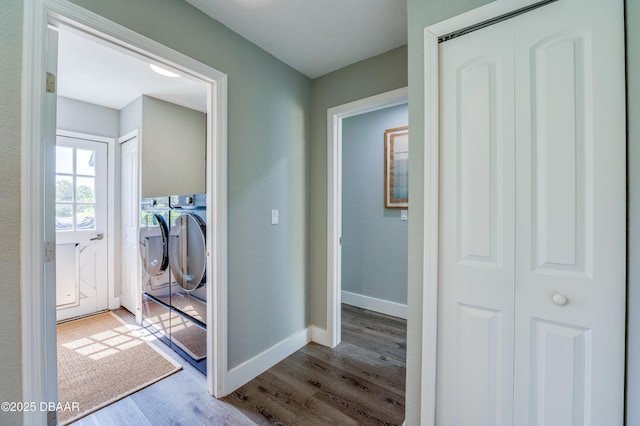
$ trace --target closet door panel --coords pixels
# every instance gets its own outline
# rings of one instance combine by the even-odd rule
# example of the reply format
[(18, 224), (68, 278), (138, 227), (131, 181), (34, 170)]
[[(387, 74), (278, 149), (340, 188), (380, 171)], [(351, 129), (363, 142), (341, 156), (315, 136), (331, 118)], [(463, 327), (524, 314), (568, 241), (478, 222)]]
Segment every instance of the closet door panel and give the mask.
[(507, 22), (480, 31), (473, 37), (464, 36), (441, 45), (441, 87), (440, 100), (442, 107), (440, 161), (440, 262), (437, 414), (437, 425), (510, 425), (512, 421), (513, 359), (514, 249), (514, 178), (513, 79), (513, 26)]
[(576, 425), (623, 424), (625, 298), (625, 192), (624, 79), (622, 25), (622, 2), (614, 0), (560, 0), (515, 19), (516, 154), (517, 158), (515, 320), (515, 400), (514, 423), (520, 425)]

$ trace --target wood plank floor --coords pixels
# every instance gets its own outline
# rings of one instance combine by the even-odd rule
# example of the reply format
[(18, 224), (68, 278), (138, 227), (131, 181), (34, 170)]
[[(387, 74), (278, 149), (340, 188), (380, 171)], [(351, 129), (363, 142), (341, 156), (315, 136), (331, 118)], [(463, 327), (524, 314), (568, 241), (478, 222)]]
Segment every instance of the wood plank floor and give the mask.
[(207, 393), (205, 377), (183, 361), (184, 370), (78, 421), (75, 425), (106, 425), (121, 424), (152, 425), (367, 425), (401, 425), (404, 418), (406, 338), (406, 321), (346, 305), (342, 307), (342, 344), (332, 349), (311, 343), (222, 400), (216, 400)]

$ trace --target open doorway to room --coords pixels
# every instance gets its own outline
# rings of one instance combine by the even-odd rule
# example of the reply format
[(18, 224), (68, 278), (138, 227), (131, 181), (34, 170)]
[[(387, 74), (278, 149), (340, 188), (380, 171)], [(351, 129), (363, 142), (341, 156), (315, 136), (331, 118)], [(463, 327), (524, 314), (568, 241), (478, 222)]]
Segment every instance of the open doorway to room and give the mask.
[[(328, 206), (327, 259), (327, 333), (320, 338), (323, 344), (332, 347), (340, 343), (342, 330), (341, 319), (342, 301), (386, 314), (406, 318), (407, 254), (406, 240), (408, 213), (406, 204), (399, 208), (387, 208), (385, 202), (385, 147), (388, 135), (400, 129), (403, 138), (407, 135), (408, 111), (408, 88), (402, 88), (331, 108), (327, 111), (328, 125), (328, 181), (327, 202)], [(369, 273), (386, 266), (389, 257), (395, 258), (393, 268), (383, 271), (380, 278)], [(347, 225), (353, 224), (352, 234), (348, 243), (345, 239), (345, 220)], [(345, 136), (353, 139), (345, 151)], [(372, 258), (382, 265), (373, 265), (368, 263)], [(386, 241), (390, 235), (393, 240), (393, 246)], [(350, 281), (346, 286), (343, 282), (344, 277)], [(382, 231), (381, 224), (389, 228)], [(350, 265), (345, 265), (345, 255)], [(343, 186), (346, 175), (347, 187)]]
[[(56, 289), (58, 396), (60, 404), (77, 403), (77, 407), (58, 411), (58, 420), (63, 423), (174, 373), (181, 368), (179, 360), (159, 348), (144, 344), (156, 338), (173, 344), (172, 336), (180, 332), (187, 335), (187, 343), (200, 349), (198, 365), (206, 373), (206, 312), (202, 312), (198, 328), (180, 317), (160, 312), (154, 321), (143, 315), (145, 305), (141, 300), (142, 279), (151, 277), (141, 273), (138, 229), (144, 227), (146, 231), (160, 224), (144, 222), (148, 215), (141, 215), (142, 180), (155, 167), (167, 168), (175, 160), (163, 161), (162, 151), (171, 152), (158, 135), (158, 125), (166, 133), (180, 133), (180, 149), (185, 159), (198, 161), (189, 168), (177, 167), (172, 179), (180, 179), (191, 194), (206, 193), (207, 87), (204, 82), (189, 78), (166, 66), (154, 69), (155, 63), (88, 34), (61, 25), (56, 28), (58, 41), (55, 163)], [(142, 129), (148, 138), (142, 151)], [(158, 332), (150, 322), (164, 324)], [(82, 392), (78, 393), (78, 383), (82, 383)], [(114, 315), (99, 315), (110, 310)], [(188, 149), (196, 151), (189, 157)]]
[[(54, 1), (46, 4), (37, 2), (29, 5), (25, 44), (27, 70), (25, 76), (24, 119), (27, 136), (23, 139), (23, 148), (27, 154), (23, 169), (23, 205), (25, 229), (31, 229), (24, 238), (23, 253), (33, 253), (21, 257), (21, 269), (28, 272), (22, 282), (23, 316), (23, 378), (25, 399), (58, 402), (56, 334), (56, 218), (63, 229), (71, 223), (74, 231), (86, 226), (94, 228), (88, 242), (108, 240), (106, 276), (114, 283), (107, 291), (107, 307), (112, 310), (120, 306), (127, 287), (134, 289), (134, 303), (140, 303), (141, 281), (121, 279), (117, 263), (121, 261), (120, 212), (126, 207), (117, 195), (126, 184), (120, 181), (118, 142), (127, 142), (141, 133), (131, 132), (121, 139), (122, 121), (117, 108), (69, 94), (64, 87), (64, 75), (71, 75), (72, 87), (81, 86), (79, 67), (64, 68), (64, 60), (58, 57), (59, 37), (77, 36), (79, 41), (95, 43), (79, 54), (88, 57), (96, 50), (107, 47), (125, 56), (141, 61), (146, 69), (152, 63), (174, 72), (198, 87), (204, 111), (196, 111), (204, 116), (201, 155), (203, 198), (212, 208), (201, 213), (211, 226), (200, 228), (208, 248), (205, 261), (208, 272), (207, 298), (216, 302), (207, 305), (206, 313), (214, 325), (206, 329), (204, 346), (209, 355), (206, 359), (208, 374), (202, 385), (212, 395), (221, 395), (226, 374), (226, 241), (226, 133), (226, 75), (212, 68), (72, 4)], [(93, 179), (98, 155), (86, 146), (76, 146), (77, 141), (100, 141), (107, 138), (107, 180), (112, 179), (114, 184), (107, 183), (107, 211), (116, 212), (108, 216), (106, 233), (97, 229), (98, 199), (103, 193)], [(80, 338), (69, 347), (87, 357), (107, 359), (117, 351), (125, 352), (127, 342), (116, 342), (123, 336), (113, 336), (112, 344), (117, 346), (104, 350), (104, 341), (89, 346)], [(25, 422), (37, 424), (55, 420), (59, 405), (47, 411), (25, 414)], [(56, 146), (70, 149), (71, 166), (61, 163), (56, 169)], [(105, 134), (101, 114), (110, 109), (109, 115), (117, 115), (116, 126)], [(84, 93), (107, 87), (106, 77), (89, 79)], [(55, 117), (63, 118), (68, 105), (67, 116), (77, 127), (65, 131)], [(134, 183), (136, 198), (127, 204), (131, 211), (140, 211), (140, 189)], [(132, 71), (125, 67), (111, 71), (111, 75), (130, 76)], [(127, 79), (122, 79), (119, 84), (106, 89), (114, 93), (126, 87)], [(58, 194), (55, 178), (65, 181)], [(88, 60), (86, 64), (102, 68), (100, 62)], [(79, 275), (76, 262), (69, 275)], [(110, 338), (104, 334), (94, 333), (90, 337)], [(159, 98), (163, 95), (154, 91), (147, 96)], [(140, 258), (136, 249), (131, 260)], [(77, 407), (71, 406), (72, 415), (77, 414)], [(56, 135), (66, 140), (57, 144)], [(87, 298), (86, 291), (76, 299)], [(82, 287), (76, 283), (72, 293)], [(58, 108), (59, 101), (68, 104)], [(101, 309), (89, 308), (86, 313)], [(172, 103), (172, 99), (157, 102)], [(46, 84), (40, 77), (46, 75)]]
[[(328, 232), (327, 331), (323, 344), (333, 347), (339, 345), (363, 357), (373, 357), (368, 364), (375, 365), (380, 376), (398, 378), (382, 384), (393, 393), (393, 400), (404, 401), (406, 361), (407, 245), (408, 207), (404, 203), (398, 209), (384, 201), (392, 201), (385, 194), (385, 183), (394, 184), (385, 175), (385, 171), (397, 171), (399, 189), (407, 198), (406, 186), (399, 181), (407, 175), (408, 90), (404, 88), (328, 109)], [(398, 135), (395, 164), (391, 154), (390, 135)]]

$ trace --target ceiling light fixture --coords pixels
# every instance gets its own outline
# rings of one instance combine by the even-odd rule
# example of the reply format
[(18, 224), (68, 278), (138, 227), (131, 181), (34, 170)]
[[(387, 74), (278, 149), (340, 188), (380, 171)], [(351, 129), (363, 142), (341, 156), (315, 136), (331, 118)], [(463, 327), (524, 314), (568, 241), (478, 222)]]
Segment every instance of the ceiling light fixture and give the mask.
[(155, 72), (163, 76), (175, 78), (180, 77), (180, 75), (154, 64), (150, 64), (150, 68)]

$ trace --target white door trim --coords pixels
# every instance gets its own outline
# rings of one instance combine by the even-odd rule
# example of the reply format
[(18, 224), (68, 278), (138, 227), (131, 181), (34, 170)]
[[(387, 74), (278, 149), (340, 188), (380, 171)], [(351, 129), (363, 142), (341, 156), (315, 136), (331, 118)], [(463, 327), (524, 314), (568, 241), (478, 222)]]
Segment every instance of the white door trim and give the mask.
[(77, 132), (57, 129), (56, 135), (71, 138), (106, 143), (107, 145), (107, 186), (108, 190), (107, 199), (107, 212), (108, 218), (106, 234), (107, 234), (107, 260), (108, 264), (107, 269), (108, 273), (107, 278), (107, 285), (108, 309), (117, 309), (120, 305), (119, 297), (115, 293), (115, 266), (114, 262), (115, 258), (115, 221), (114, 217), (115, 213), (114, 205), (115, 195), (115, 155), (116, 139), (112, 138)]
[(548, 0), (497, 0), (486, 5), (427, 27), (424, 31), (424, 129), (423, 139), (425, 143), (423, 164), (424, 172), (424, 227), (422, 240), (423, 250), (423, 275), (422, 279), (423, 295), (421, 310), (422, 317), (421, 368), (420, 419), (421, 425), (435, 425), (437, 359), (438, 277), (439, 175), (439, 37), (503, 16), (539, 3), (548, 3)]
[(332, 348), (341, 342), (341, 252), (342, 180), (342, 119), (402, 104), (408, 103), (408, 88), (404, 87), (327, 109), (327, 123), (328, 153), (327, 174), (328, 178), (327, 187), (327, 326), (325, 334), (314, 328), (313, 341)]
[[(45, 130), (45, 118), (46, 32), (49, 23), (59, 23), (93, 35), (150, 59), (170, 65), (189, 75), (208, 83), (207, 156), (212, 167), (207, 167), (208, 218), (207, 239), (211, 242), (207, 268), (212, 272), (207, 298), (217, 302), (208, 305), (208, 314), (213, 326), (207, 330), (207, 343), (209, 348), (207, 385), (209, 392), (216, 396), (224, 396), (227, 370), (227, 261), (226, 256), (227, 234), (227, 184), (226, 180), (227, 138), (227, 75), (200, 62), (65, 0), (25, 0), (23, 39), (22, 151), (22, 175), (21, 280), (23, 401), (55, 401), (55, 385), (49, 375), (47, 363), (55, 362), (55, 351), (47, 350), (45, 338), (55, 333), (55, 321), (48, 316), (42, 289), (52, 284), (45, 279), (44, 267), (45, 237), (44, 214), (44, 180), (45, 150), (41, 143)], [(24, 424), (45, 424), (47, 412), (32, 412), (24, 414)]]

